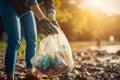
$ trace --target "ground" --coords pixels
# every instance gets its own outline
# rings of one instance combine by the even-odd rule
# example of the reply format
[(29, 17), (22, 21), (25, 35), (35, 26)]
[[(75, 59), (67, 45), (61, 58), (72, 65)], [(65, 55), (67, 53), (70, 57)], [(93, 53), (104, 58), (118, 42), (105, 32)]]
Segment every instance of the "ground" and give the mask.
[[(73, 56), (75, 64), (75, 68), (71, 71), (64, 75), (58, 77), (57, 79), (60, 80), (120, 80), (120, 51), (118, 51), (115, 53), (108, 53), (105, 51), (98, 50), (84, 49), (75, 49), (77, 50), (73, 50)], [(25, 66), (25, 61), (23, 57), (24, 56), (18, 56), (16, 66), (16, 75), (19, 79), (20, 80), (24, 80), (25, 74), (26, 73)], [(0, 80), (4, 80), (5, 79), (4, 66), (4, 58), (2, 53), (0, 56)], [(54, 78), (53, 80), (55, 80)]]

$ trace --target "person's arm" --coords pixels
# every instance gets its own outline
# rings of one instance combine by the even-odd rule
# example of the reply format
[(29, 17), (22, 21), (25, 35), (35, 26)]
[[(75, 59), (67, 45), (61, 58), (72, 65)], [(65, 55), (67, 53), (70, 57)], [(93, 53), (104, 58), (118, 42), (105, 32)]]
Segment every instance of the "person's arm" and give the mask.
[(51, 21), (56, 21), (56, 14), (52, 13), (48, 13), (47, 16), (47, 18)]
[(58, 33), (56, 29), (55, 29), (53, 24), (51, 23), (49, 19), (46, 18), (46, 17), (40, 8), (38, 4), (32, 4), (31, 3), (30, 8), (33, 12), (35, 16), (36, 16), (39, 21), (39, 23), (40, 23), (42, 28), (44, 31), (44, 32), (46, 35)]
[(39, 21), (39, 23), (40, 23), (42, 28), (44, 31), (46, 35), (58, 33), (56, 29), (55, 29), (53, 24), (51, 23), (49, 19), (46, 18), (46, 17), (40, 8), (37, 2), (37, 0), (29, 0), (29, 7), (33, 12), (35, 16), (36, 16)]
[(56, 19), (56, 11), (54, 5), (54, 0), (44, 0), (45, 9), (46, 11), (47, 17), (55, 26), (60, 27)]
[(39, 21), (45, 18), (46, 18), (46, 17), (41, 10), (39, 6), (40, 5), (31, 5), (30, 8), (33, 12)]
[[(46, 17), (47, 15), (47, 18), (51, 21), (55, 21), (56, 20), (55, 15), (56, 17), (56, 12), (54, 8), (54, 0), (44, 0), (45, 9), (47, 14), (46, 16), (44, 15), (39, 6), (40, 5), (38, 5), (36, 0), (32, 0), (28, 3), (30, 4), (30, 8), (34, 13), (38, 20), (40, 20)], [(39, 1), (40, 0), (38, 0), (38, 1)]]
[(47, 16), (51, 22), (52, 21), (56, 19), (55, 17), (56, 13), (56, 12), (54, 8), (54, 0), (44, 0), (44, 3)]

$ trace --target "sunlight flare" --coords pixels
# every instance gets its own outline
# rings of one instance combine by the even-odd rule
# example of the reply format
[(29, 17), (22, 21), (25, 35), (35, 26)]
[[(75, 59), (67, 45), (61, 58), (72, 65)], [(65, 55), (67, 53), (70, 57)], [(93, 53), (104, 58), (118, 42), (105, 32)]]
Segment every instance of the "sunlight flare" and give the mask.
[(91, 0), (91, 5), (96, 6), (98, 6), (100, 2), (98, 1), (100, 0)]

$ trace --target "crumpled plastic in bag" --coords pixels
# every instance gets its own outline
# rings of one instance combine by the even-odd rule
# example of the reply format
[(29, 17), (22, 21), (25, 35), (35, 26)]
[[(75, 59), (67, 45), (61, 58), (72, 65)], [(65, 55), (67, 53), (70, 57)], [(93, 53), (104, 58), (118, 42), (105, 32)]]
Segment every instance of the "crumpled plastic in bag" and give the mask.
[(41, 40), (39, 49), (38, 50), (38, 51), (35, 56), (31, 59), (31, 64), (32, 62), (33, 68), (34, 66), (37, 70), (38, 71), (44, 74), (51, 75), (60, 75), (62, 71), (63, 70), (67, 68), (69, 68), (71, 71), (74, 67), (74, 60), (73, 62), (72, 52), (68, 41), (66, 37), (61, 29), (57, 27), (56, 29), (58, 32), (58, 34), (50, 35), (45, 38)]

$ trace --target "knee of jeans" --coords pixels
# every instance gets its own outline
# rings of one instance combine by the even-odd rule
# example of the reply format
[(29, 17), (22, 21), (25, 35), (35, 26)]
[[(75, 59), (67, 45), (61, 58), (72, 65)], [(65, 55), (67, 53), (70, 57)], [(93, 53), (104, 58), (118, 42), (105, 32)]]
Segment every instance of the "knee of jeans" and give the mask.
[(17, 49), (21, 46), (20, 45), (21, 39), (20, 38), (18, 39), (8, 39), (8, 46), (13, 47)]
[(26, 43), (27, 46), (30, 47), (36, 47), (37, 45), (37, 41), (35, 40), (27, 40)]

